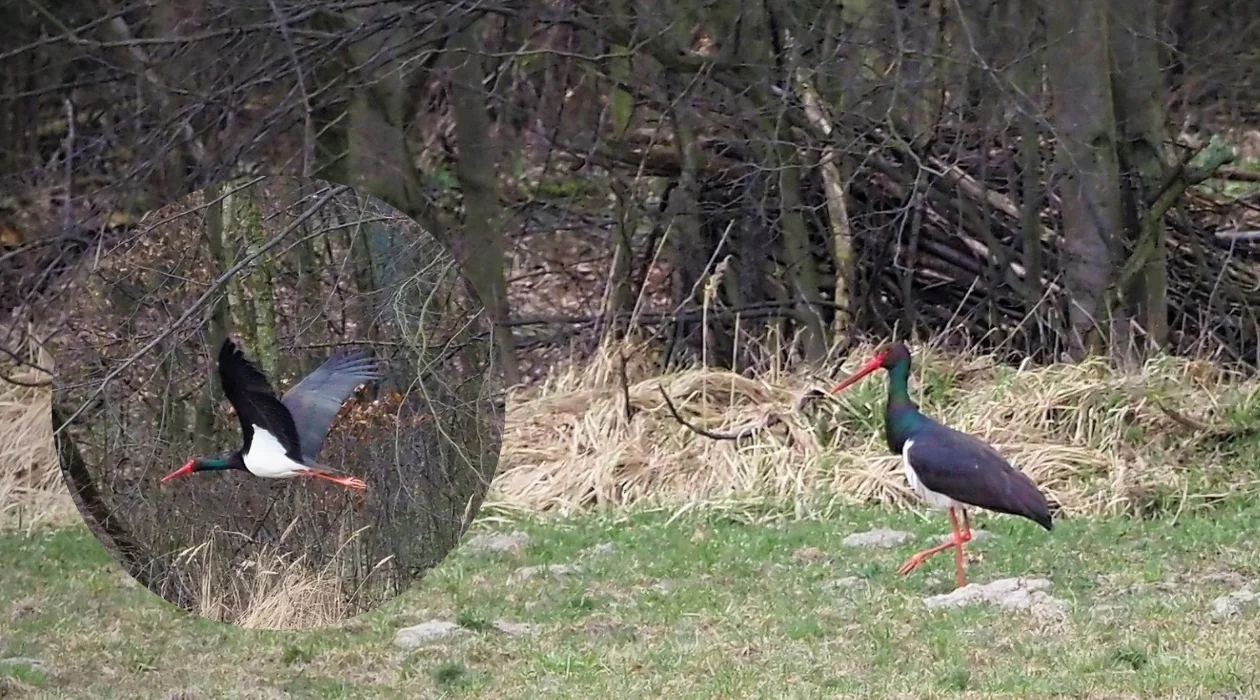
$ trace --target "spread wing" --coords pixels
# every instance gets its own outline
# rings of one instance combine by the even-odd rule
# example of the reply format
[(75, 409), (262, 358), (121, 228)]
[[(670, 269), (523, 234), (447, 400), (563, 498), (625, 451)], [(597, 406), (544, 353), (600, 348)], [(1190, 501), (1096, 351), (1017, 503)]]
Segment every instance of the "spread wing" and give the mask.
[(994, 511), (1026, 517), (1035, 521), (1048, 530), (1052, 528), (1049, 506), (1046, 497), (1029, 477), (1016, 469), (992, 447), (974, 437), (935, 422), (930, 429), (915, 437), (907, 455), (911, 465), (925, 487), (961, 502)]
[(341, 351), (332, 355), (322, 364), (290, 389), (283, 398), (283, 404), (287, 407), (298, 427), (302, 455), (309, 461), (315, 459), (330, 428), (344, 403), (360, 385), (382, 377), (375, 361), (365, 350), (352, 351)]
[(299, 436), (294, 417), (272, 388), (261, 371), (247, 359), (231, 339), (226, 339), (220, 349), (218, 358), (219, 372), (224, 393), (233, 406), (242, 429), (244, 446), (243, 451), (248, 453), (253, 437), (254, 425), (274, 435), (291, 459), (302, 461)]

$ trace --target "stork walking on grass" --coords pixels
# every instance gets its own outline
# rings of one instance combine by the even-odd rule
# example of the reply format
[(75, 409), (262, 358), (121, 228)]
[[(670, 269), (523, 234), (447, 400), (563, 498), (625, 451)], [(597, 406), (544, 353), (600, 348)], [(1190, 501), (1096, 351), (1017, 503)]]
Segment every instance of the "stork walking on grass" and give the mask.
[(242, 431), (243, 447), (225, 456), (195, 458), (162, 478), (162, 482), (196, 472), (239, 469), (260, 477), (278, 479), (306, 476), (325, 480), (358, 490), (366, 489), (366, 483), (357, 477), (336, 472), (315, 461), (325, 438), (343, 404), (359, 385), (382, 377), (375, 362), (364, 350), (337, 352), (294, 386), (280, 400), (262, 372), (246, 358), (231, 339), (226, 339), (218, 352), (218, 369), (224, 393), (234, 409)]
[[(885, 413), (885, 439), (892, 453), (901, 455), (906, 479), (914, 492), (929, 505), (948, 512), (953, 527), (950, 541), (915, 554), (897, 572), (903, 575), (908, 574), (933, 555), (950, 548), (955, 549), (956, 579), (959, 588), (965, 585), (964, 544), (972, 539), (968, 509), (979, 508), (1028, 518), (1049, 531), (1053, 527), (1047, 498), (1029, 477), (1016, 469), (992, 447), (979, 439), (941, 424), (922, 414), (909, 396), (908, 385), (912, 356), (903, 342), (895, 342), (880, 347), (870, 361), (851, 376), (833, 387), (831, 393), (838, 393), (879, 368), (888, 372), (888, 395)], [(964, 522), (960, 528), (959, 512)]]

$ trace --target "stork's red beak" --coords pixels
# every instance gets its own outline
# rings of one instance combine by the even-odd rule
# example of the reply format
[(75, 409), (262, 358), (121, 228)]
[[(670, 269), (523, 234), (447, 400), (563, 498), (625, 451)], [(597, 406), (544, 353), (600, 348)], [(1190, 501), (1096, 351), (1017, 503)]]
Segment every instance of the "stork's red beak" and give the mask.
[(883, 353), (876, 355), (855, 373), (846, 379), (835, 385), (829, 392), (833, 394), (837, 393), (847, 388), (860, 380), (867, 375), (881, 368), (885, 357)]
[(164, 483), (175, 478), (192, 473), (194, 470), (195, 460), (191, 460), (180, 468), (168, 474), (160, 479), (160, 482)]

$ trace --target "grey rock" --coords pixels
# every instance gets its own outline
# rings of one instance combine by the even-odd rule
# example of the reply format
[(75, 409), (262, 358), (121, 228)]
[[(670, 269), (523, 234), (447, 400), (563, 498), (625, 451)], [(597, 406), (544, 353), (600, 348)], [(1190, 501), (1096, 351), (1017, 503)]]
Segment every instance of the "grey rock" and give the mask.
[(530, 566), (518, 568), (509, 578), (509, 583), (514, 583), (526, 581), (542, 575), (546, 575), (558, 580), (563, 580), (576, 573), (577, 569), (573, 566), (561, 564)]
[(1247, 609), (1255, 605), (1260, 596), (1251, 590), (1245, 588), (1217, 598), (1211, 603), (1212, 616), (1218, 620), (1230, 618), (1240, 615)]
[(1001, 579), (985, 584), (972, 583), (945, 594), (935, 595), (924, 599), (925, 606), (931, 609), (987, 604), (1010, 610), (1023, 610), (1040, 619), (1062, 619), (1069, 612), (1067, 603), (1053, 597), (1048, 593), (1051, 583), (1047, 579), (1018, 577)]
[(486, 533), (475, 536), (465, 541), (463, 546), (477, 552), (504, 553), (520, 554), (530, 542), (530, 536), (522, 531), (514, 531), (510, 533)]
[(433, 620), (416, 625), (400, 629), (395, 633), (394, 645), (404, 649), (411, 649), (433, 643), (463, 633), (467, 633), (466, 629), (453, 622), (438, 620)]
[(836, 591), (851, 590), (865, 586), (867, 582), (863, 579), (857, 576), (847, 576), (827, 582), (823, 587), (826, 590)]
[(914, 538), (911, 533), (884, 528), (877, 528), (864, 532), (851, 534), (845, 537), (842, 543), (847, 546), (858, 547), (871, 547), (892, 548), (910, 541)]
[(534, 625), (523, 623), (516, 623), (500, 619), (495, 621), (493, 624), (496, 629), (502, 633), (509, 636), (519, 636), (531, 634), (535, 631)]
[[(994, 533), (981, 529), (971, 529), (972, 539), (968, 544), (982, 541), (998, 537)], [(952, 540), (953, 535), (952, 533), (941, 536), (939, 539), (939, 543), (944, 543)]]

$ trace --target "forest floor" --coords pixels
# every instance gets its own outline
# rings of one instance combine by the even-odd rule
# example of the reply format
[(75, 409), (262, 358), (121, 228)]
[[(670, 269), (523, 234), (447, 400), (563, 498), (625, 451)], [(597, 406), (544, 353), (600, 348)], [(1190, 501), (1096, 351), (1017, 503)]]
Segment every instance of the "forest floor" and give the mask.
[[(1011, 516), (978, 517), (976, 524), (993, 535), (972, 541), (969, 575), (978, 584), (1021, 575), (1050, 581), (1026, 609), (982, 605), (932, 610), (924, 599), (953, 589), (953, 557), (945, 552), (906, 577), (894, 573), (903, 560), (945, 533), (947, 519), (861, 507), (838, 507), (827, 520), (762, 517), (757, 522), (714, 513), (641, 510), (630, 515), (590, 514), (566, 518), (484, 519), (450, 556), (407, 594), (364, 616), (308, 632), (250, 631), (190, 617), (134, 584), (82, 526), (0, 530), (0, 620), (0, 697), (65, 698), (293, 698), (914, 697), (1242, 698), (1260, 685), (1260, 618), (1249, 590), (1260, 581), (1259, 504), (1219, 503), (1212, 508), (1142, 519), (1119, 516), (1063, 519), (1051, 533)], [(846, 546), (846, 535), (886, 527), (911, 533), (914, 539), (886, 549)], [(412, 649), (399, 646), (398, 630), (435, 620), (459, 626)], [(496, 551), (471, 538), (482, 532), (507, 533), (511, 546)]]

